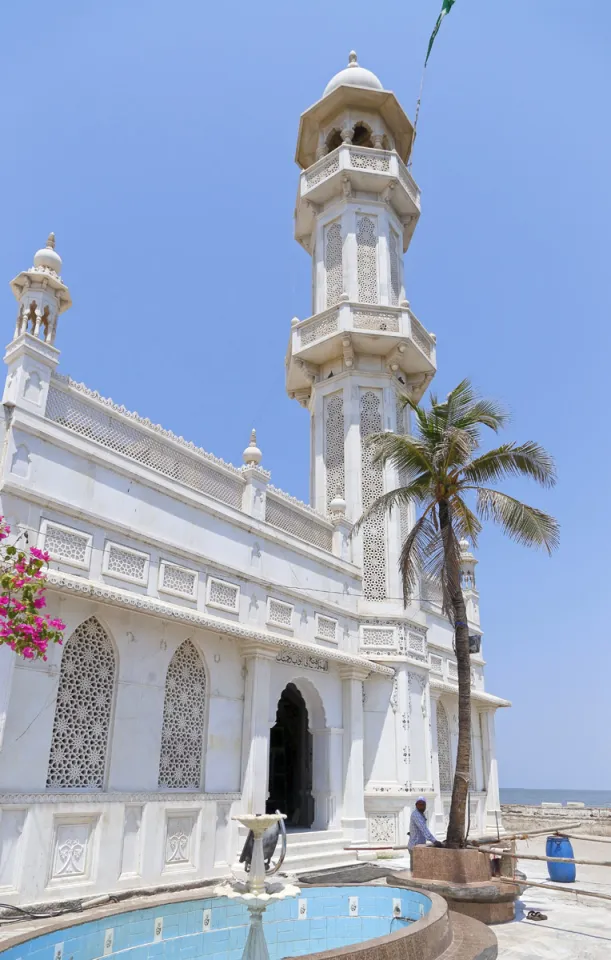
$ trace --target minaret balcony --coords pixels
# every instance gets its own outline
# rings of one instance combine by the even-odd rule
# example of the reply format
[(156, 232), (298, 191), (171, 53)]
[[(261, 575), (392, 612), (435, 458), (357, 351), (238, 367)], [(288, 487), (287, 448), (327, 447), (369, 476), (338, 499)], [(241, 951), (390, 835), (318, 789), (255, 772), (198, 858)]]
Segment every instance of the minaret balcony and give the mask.
[[(353, 191), (382, 194), (390, 187), (392, 191), (392, 203), (400, 216), (411, 216), (417, 219), (420, 214), (420, 190), (399, 155), (393, 151), (343, 144), (302, 172), (300, 179), (299, 198), (317, 205), (326, 203), (335, 196), (345, 194), (344, 186), (347, 177), (349, 188)], [(307, 212), (299, 209), (303, 205), (298, 203), (297, 220)]]
[(436, 338), (424, 328), (406, 304), (399, 306), (377, 305), (343, 301), (333, 307), (293, 325), (289, 349), (287, 387), (290, 392), (303, 389), (310, 383), (315, 370), (338, 358), (347, 369), (355, 365), (355, 356), (363, 355), (383, 357), (390, 372), (406, 374), (410, 378), (417, 376), (428, 382), (436, 370)]

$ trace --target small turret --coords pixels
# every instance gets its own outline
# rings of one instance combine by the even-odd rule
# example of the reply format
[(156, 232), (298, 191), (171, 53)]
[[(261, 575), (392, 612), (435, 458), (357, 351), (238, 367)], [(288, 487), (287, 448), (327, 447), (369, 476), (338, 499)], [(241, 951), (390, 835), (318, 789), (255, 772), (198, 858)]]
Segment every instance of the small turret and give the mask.
[(58, 316), (72, 305), (68, 288), (61, 280), (62, 259), (55, 249), (55, 234), (50, 232), (45, 246), (36, 252), (33, 259), (33, 266), (19, 274), (11, 283), (11, 288), (20, 305), (13, 339), (15, 340), (26, 333), (51, 345), (55, 342)]
[(69, 308), (72, 302), (68, 288), (61, 278), (62, 261), (55, 249), (55, 235), (50, 232), (45, 246), (35, 253), (32, 266), (13, 279), (10, 285), (19, 307), (12, 341), (8, 345), (4, 359), (8, 369), (2, 402), (11, 406), (21, 405), (32, 412), (44, 414), (51, 373), (59, 362), (59, 352), (54, 346), (59, 315)]

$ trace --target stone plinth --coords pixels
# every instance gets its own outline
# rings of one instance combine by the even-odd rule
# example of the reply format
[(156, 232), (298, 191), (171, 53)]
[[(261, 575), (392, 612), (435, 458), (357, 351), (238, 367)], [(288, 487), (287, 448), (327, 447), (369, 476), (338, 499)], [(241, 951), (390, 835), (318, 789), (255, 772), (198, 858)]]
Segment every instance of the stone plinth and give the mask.
[(459, 850), (419, 846), (414, 848), (413, 872), (398, 874), (391, 878), (387, 878), (387, 882), (436, 893), (445, 899), (450, 910), (473, 918), (487, 924), (508, 922), (515, 918), (515, 902), (520, 892), (518, 884), (510, 884), (491, 878), (490, 857), (481, 851), (469, 849)]
[(422, 846), (413, 848), (413, 860), (412, 877), (416, 879), (423, 879), (441, 881), (448, 881), (452, 883), (470, 883), (491, 880), (490, 857), (479, 850), (469, 849), (450, 849)]

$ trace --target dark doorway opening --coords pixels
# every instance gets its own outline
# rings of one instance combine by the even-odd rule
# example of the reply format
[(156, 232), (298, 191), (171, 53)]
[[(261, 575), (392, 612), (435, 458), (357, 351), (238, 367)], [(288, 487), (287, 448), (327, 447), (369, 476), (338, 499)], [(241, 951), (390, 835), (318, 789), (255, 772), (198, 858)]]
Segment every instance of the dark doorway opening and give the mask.
[(270, 732), (269, 793), (269, 809), (278, 809), (287, 815), (287, 826), (310, 828), (314, 820), (314, 800), (312, 794), (313, 739), (308, 727), (308, 712), (304, 699), (296, 686), (290, 682), (283, 692), (278, 703), (276, 721)]

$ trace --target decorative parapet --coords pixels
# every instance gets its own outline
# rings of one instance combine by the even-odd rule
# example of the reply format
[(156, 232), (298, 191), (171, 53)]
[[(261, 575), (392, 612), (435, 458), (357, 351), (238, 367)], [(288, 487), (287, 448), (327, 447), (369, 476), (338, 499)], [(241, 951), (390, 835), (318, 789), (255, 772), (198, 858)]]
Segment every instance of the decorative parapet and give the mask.
[[(181, 483), (238, 509), (244, 510), (244, 492), (253, 476), (265, 487), (270, 475), (268, 471), (249, 465), (237, 468), (145, 418), (133, 412), (64, 375), (53, 375), (46, 407), (47, 419), (71, 430), (89, 440), (158, 472), (172, 480)], [(332, 551), (334, 524), (305, 503), (269, 484), (262, 502), (262, 520), (308, 543), (328, 552)]]
[(87, 387), (84, 383), (75, 381), (67, 375), (55, 373), (52, 376), (52, 380), (92, 400), (117, 414), (122, 418), (126, 418), (185, 448), (210, 462), (234, 473), (239, 477), (243, 468), (238, 468), (180, 436), (142, 416), (136, 412), (129, 411), (125, 406), (115, 403), (112, 399), (102, 396), (99, 392)]
[(359, 147), (347, 144), (343, 144), (310, 166), (301, 174), (301, 196), (305, 197), (332, 177), (347, 171), (380, 177), (380, 189), (384, 189), (388, 182), (394, 180), (400, 183), (408, 195), (415, 209), (420, 212), (420, 190), (402, 160), (396, 152), (373, 148)]
[[(319, 645), (310, 643), (250, 627), (181, 606), (76, 576), (49, 570), (48, 575), (49, 589), (68, 594), (75, 594), (97, 602), (106, 603), (204, 629), (240, 640), (253, 641), (283, 654), (289, 652), (301, 657), (320, 659), (322, 651)], [(349, 666), (391, 677), (395, 674), (391, 667), (375, 663), (362, 656), (349, 654), (332, 648), (324, 648), (324, 659), (342, 666)]]
[[(435, 362), (436, 339), (425, 329), (405, 303), (399, 306), (366, 304), (346, 300), (330, 309), (294, 324), (292, 332), (293, 338), (293, 355), (297, 357), (304, 351), (303, 355), (309, 358), (309, 349), (327, 338), (331, 338), (353, 332), (373, 332), (377, 334), (388, 335), (388, 351), (392, 350), (398, 339), (410, 340), (434, 367)], [(313, 353), (312, 359), (316, 362), (316, 357)]]
[(270, 484), (267, 490), (265, 519), (269, 523), (315, 546), (327, 551), (331, 551), (332, 547), (334, 527), (332, 523), (308, 505)]

